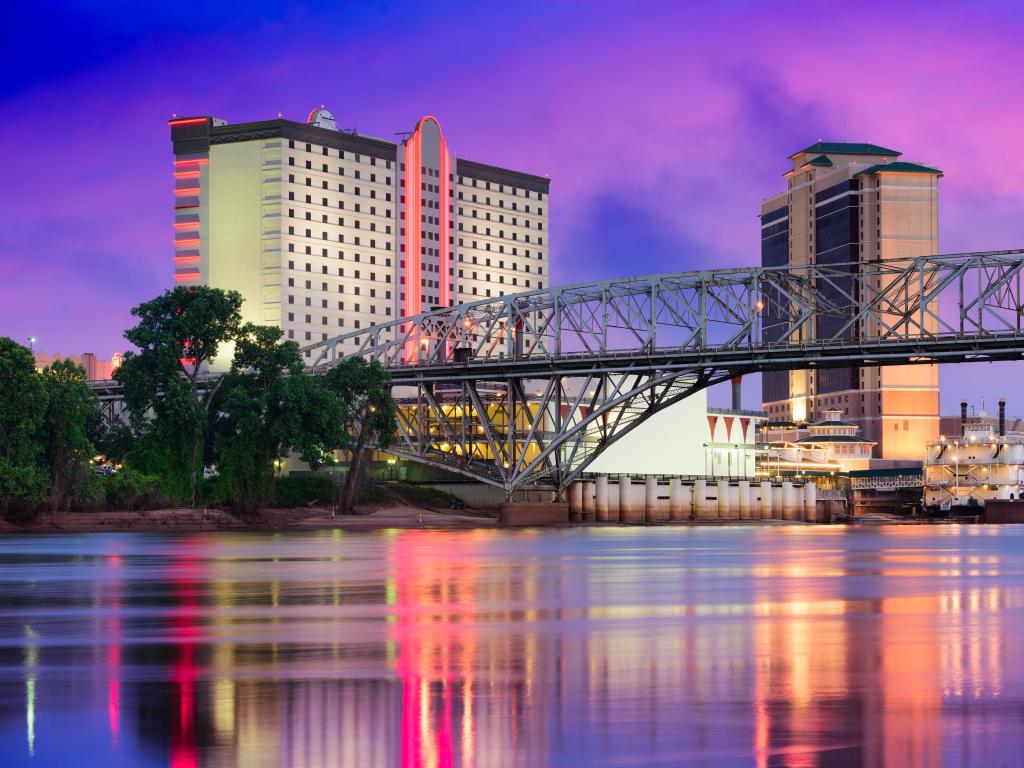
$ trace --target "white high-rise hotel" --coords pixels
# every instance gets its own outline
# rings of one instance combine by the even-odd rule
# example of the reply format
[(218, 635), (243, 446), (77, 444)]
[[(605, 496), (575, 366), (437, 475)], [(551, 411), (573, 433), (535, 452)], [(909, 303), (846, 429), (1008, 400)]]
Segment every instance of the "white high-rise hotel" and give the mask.
[(175, 284), (202, 284), (241, 292), (244, 321), (278, 325), (301, 346), (440, 306), (548, 286), (548, 179), (454, 157), (435, 118), (425, 116), (400, 145), (338, 129), (329, 111), (316, 109), (305, 124), (282, 119), (233, 125), (211, 117), (174, 118), (170, 123), (175, 159)]

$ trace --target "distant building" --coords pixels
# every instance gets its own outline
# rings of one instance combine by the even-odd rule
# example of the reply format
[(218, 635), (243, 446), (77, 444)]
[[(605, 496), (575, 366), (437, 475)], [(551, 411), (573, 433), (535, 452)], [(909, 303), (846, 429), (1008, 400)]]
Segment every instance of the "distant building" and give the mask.
[(808, 424), (796, 424), (792, 422), (766, 422), (760, 432), (760, 446), (763, 450), (758, 469), (765, 475), (856, 471), (869, 469), (875, 442), (862, 437), (858, 425), (842, 419), (840, 409), (826, 409), (823, 420)]
[(40, 352), (34, 352), (36, 370), (42, 370), (58, 360), (69, 360), (79, 365), (85, 369), (87, 381), (104, 381), (112, 379), (114, 371), (121, 365), (121, 353), (116, 353), (111, 360), (105, 360), (98, 358), (94, 353), (86, 352), (79, 356), (58, 354), (50, 355)]
[(734, 477), (754, 477), (757, 449), (755, 444), (758, 425), (765, 419), (761, 412), (708, 408), (706, 391), (700, 390), (646, 420), (607, 447), (586, 469), (587, 473), (610, 474)]
[(928, 443), (924, 471), (924, 501), (926, 506), (945, 508), (968, 505), (984, 506), (985, 501), (995, 499), (1020, 499), (1024, 485), (1024, 432), (1007, 430), (1004, 400), (999, 402), (999, 416), (993, 421), (983, 417), (967, 416), (967, 402), (961, 404), (962, 411), (957, 430)]
[(172, 119), (170, 125), (175, 162), (174, 277), (177, 285), (206, 285), (239, 291), (244, 299), (243, 320), (280, 326), (300, 347), (438, 307), (549, 287), (548, 250), (549, 178), (458, 158), (433, 117), (423, 117), (401, 143), (374, 138), (339, 128), (328, 110), (314, 108), (305, 124), (283, 119), (233, 124), (207, 116)]
[[(830, 292), (839, 300), (858, 291), (884, 288), (857, 280), (857, 263), (938, 253), (938, 180), (943, 174), (937, 168), (900, 160), (899, 152), (872, 144), (819, 142), (791, 155), (792, 169), (785, 173), (787, 190), (761, 203), (762, 265), (769, 267), (806, 264), (849, 264), (849, 277), (819, 290)], [(939, 391), (937, 366), (912, 366), (763, 372), (763, 406), (771, 420), (800, 422), (817, 420), (829, 407), (841, 410), (845, 419), (859, 425), (865, 438), (878, 444), (877, 457), (888, 460), (920, 460), (923, 443), (938, 436)], [(843, 318), (819, 316), (814, 336), (835, 334)], [(766, 340), (783, 328), (783, 318), (764, 317)], [(871, 324), (850, 333), (877, 334), (880, 329)]]

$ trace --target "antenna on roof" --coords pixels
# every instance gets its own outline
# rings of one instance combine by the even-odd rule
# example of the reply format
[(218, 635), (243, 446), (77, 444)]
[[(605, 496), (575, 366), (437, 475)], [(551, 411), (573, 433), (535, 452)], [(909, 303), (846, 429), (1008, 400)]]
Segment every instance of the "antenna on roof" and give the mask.
[(401, 136), (404, 140), (408, 138), (415, 132), (413, 131), (398, 131), (393, 134), (397, 136)]

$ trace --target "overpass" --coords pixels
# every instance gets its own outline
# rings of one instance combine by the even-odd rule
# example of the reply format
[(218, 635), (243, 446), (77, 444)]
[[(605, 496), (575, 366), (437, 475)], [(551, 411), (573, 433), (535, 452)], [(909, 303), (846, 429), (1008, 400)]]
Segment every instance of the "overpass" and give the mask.
[(697, 391), (738, 375), (773, 370), (1008, 360), (1024, 358), (1024, 297), (1021, 284), (1024, 250), (943, 255), (871, 262), (697, 271), (594, 282), (507, 295), (434, 310), (340, 336), (303, 348), (308, 364), (317, 372), (355, 355), (377, 360), (391, 373), (400, 410), (395, 455), (450, 470), (511, 491), (526, 485), (565, 489), (603, 449), (653, 415)]

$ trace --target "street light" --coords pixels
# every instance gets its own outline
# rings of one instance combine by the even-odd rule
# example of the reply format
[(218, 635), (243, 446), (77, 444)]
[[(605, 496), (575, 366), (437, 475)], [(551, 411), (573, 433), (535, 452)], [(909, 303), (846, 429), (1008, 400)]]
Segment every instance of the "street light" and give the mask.
[(36, 337), (32, 336), (29, 336), (28, 339), (30, 346), (30, 351), (34, 351), (34, 345), (37, 341)]

